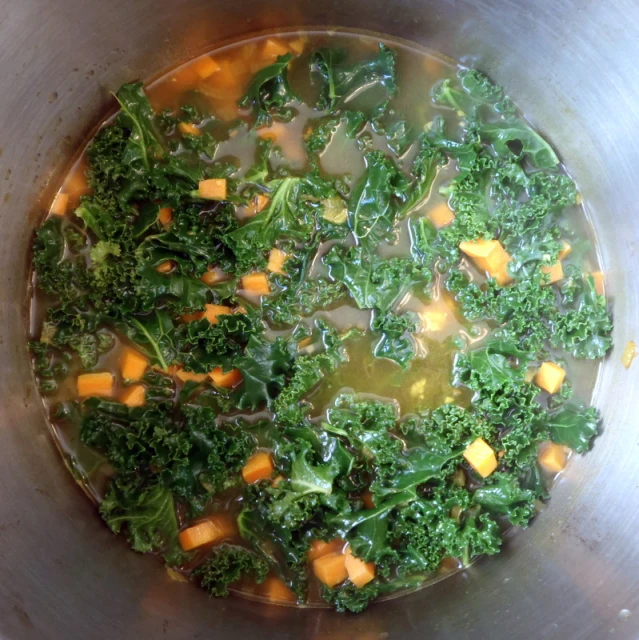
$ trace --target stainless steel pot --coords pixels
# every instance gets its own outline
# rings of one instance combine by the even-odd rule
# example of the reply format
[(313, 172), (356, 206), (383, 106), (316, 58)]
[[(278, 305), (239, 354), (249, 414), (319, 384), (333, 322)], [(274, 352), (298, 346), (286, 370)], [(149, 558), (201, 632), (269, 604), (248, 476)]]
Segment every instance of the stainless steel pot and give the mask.
[[(626, 340), (638, 337), (637, 220), (639, 149), (639, 6), (635, 0), (335, 0), (313, 1), (205, 0), (0, 0), (0, 361), (3, 365), (0, 377), (0, 635), (6, 639), (221, 638), (323, 638), (363, 640), (378, 638), (563, 638), (639, 638), (639, 420), (633, 389), (639, 388), (639, 363), (626, 372), (619, 359)], [(32, 378), (25, 345), (30, 235), (43, 214), (38, 200), (62, 172), (73, 151), (109, 105), (109, 91), (133, 77), (145, 77), (227, 39), (264, 29), (326, 24), (384, 32), (418, 42), (456, 58), (473, 62), (497, 79), (555, 143), (584, 194), (600, 244), (615, 321), (616, 348), (603, 367), (596, 396), (607, 427), (591, 453), (571, 462), (549, 505), (531, 529), (511, 536), (503, 553), (423, 591), (375, 606), (360, 616), (343, 616), (327, 610), (295, 610), (234, 600), (213, 600), (189, 585), (172, 582), (155, 559), (133, 555), (123, 540), (111, 536), (61, 463), (50, 438)]]

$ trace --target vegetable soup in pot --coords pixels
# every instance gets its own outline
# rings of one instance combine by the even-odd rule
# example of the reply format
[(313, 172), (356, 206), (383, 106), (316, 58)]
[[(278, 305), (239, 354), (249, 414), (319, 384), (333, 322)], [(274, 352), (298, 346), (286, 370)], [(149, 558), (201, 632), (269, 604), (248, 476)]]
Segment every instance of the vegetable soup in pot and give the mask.
[(239, 595), (294, 605), (326, 605), (358, 613), (377, 598), (424, 586), (482, 555), (499, 553), (505, 529), (530, 525), (571, 455), (586, 452), (598, 430), (598, 414), (589, 402), (599, 363), (611, 346), (611, 325), (593, 242), (579, 193), (550, 143), (525, 119), (503, 91), (478, 70), (465, 68), (426, 51), (357, 34), (304, 32), (245, 40), (197, 58), (147, 85), (124, 84), (115, 95), (120, 108), (89, 140), (61, 186), (33, 242), (34, 291), (31, 322), (33, 364), (54, 435), (69, 468), (93, 500), (110, 529), (127, 537), (134, 551), (158, 554), (175, 580), (191, 580), (215, 596)]

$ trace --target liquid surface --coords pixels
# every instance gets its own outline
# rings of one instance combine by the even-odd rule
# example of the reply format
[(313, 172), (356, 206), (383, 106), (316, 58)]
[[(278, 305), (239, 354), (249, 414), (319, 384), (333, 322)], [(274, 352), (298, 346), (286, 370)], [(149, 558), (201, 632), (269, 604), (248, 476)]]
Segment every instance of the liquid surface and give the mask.
[[(302, 176), (312, 168), (306, 143), (320, 120), (328, 117), (330, 109), (314, 109), (321, 90), (308, 71), (310, 53), (324, 47), (346, 49), (350, 64), (369, 59), (378, 52), (378, 40), (363, 35), (315, 32), (249, 40), (218, 50), (173, 70), (145, 88), (154, 113), (177, 113), (186, 104), (200, 112), (193, 139), (185, 139), (179, 131), (168, 134), (172, 145), (201, 144), (199, 158), (206, 164), (232, 165), (228, 178), (243, 185), (264, 141), (271, 139), (277, 148), (270, 158), (271, 177)], [(393, 406), (399, 418), (427, 412), (449, 405), (471, 411), (480, 392), (454, 375), (459, 357), (485, 346), (499, 324), (492, 318), (466, 318), (461, 297), (449, 289), (446, 278), (435, 267), (433, 282), (409, 287), (390, 305), (395, 315), (415, 317), (415, 327), (403, 336), (411, 355), (405, 364), (379, 354), (387, 335), (371, 330), (382, 311), (372, 305), (363, 309), (346, 289), (325, 307), (299, 311), (295, 323), (278, 321), (276, 301), (265, 318), (267, 338), (292, 341), (296, 331), (305, 326), (310, 337), (299, 338), (299, 355), (310, 358), (323, 350), (327, 337), (318, 333), (318, 320), (325, 322), (342, 336), (354, 330), (360, 333), (343, 340), (340, 363), (323, 371), (299, 401), (308, 406), (309, 427), (343, 439), (342, 426), (330, 426), (343, 397)], [(352, 191), (371, 171), (364, 154), (378, 151), (391, 157), (407, 180), (411, 179), (420, 132), (428, 131), (437, 115), (450, 123), (460, 114), (433, 104), (431, 88), (457, 72), (455, 67), (435, 55), (394, 42), (387, 42), (397, 53), (398, 93), (392, 100), (392, 113), (401, 114), (404, 128), (416, 133), (398, 153), (390, 133), (368, 121), (355, 137), (348, 133), (349, 122), (341, 120), (317, 160), (322, 177), (343, 180), (349, 193), (341, 195), (352, 212)], [(81, 409), (78, 404), (78, 375), (88, 371), (72, 348), (63, 357), (65, 373), (44, 397), (53, 432), (70, 470), (95, 501), (103, 500), (114, 473), (108, 454), (80, 441)], [(236, 105), (246, 92), (256, 72), (275, 61), (272, 42), (278, 52), (293, 51), (288, 77), (297, 97), (294, 117), (287, 121), (276, 118), (261, 127), (252, 126), (249, 108)], [(292, 597), (293, 584), (284, 566), (292, 560), (281, 550), (276, 533), (272, 547), (263, 539), (259, 546), (262, 554), (274, 560), (265, 583), (243, 576), (229, 585), (232, 592), (277, 602), (319, 605), (325, 600), (313, 563), (307, 567), (308, 594)], [(459, 162), (449, 158), (441, 164), (425, 199), (397, 224), (396, 238), (380, 240), (375, 253), (383, 259), (414, 260), (413, 220), (425, 218), (448, 201), (447, 186), (459, 173)], [(564, 271), (599, 272), (586, 216), (577, 204), (566, 206), (555, 223), (572, 250), (563, 260)], [(284, 445), (273, 437), (273, 406), (234, 406), (218, 418), (218, 424), (242, 423), (260, 450), (278, 458)], [(212, 516), (242, 521), (246, 500), (243, 483), (218, 489), (193, 518), (184, 505), (176, 507), (177, 524), (182, 531)], [(556, 348), (545, 357), (560, 357), (572, 388), (572, 402), (588, 403), (598, 370), (596, 361), (577, 358)], [(116, 329), (109, 332), (113, 341), (106, 353), (100, 354), (90, 370), (117, 372), (110, 397), (121, 398), (131, 386), (118, 375), (125, 347), (136, 346), (135, 340)], [(85, 149), (59, 189), (67, 199), (62, 224), (77, 224), (72, 212), (91, 191), (85, 175), (90, 163)], [(398, 581), (397, 593), (424, 585), (460, 567), (461, 553), (449, 554), (436, 569), (421, 570), (411, 583), (397, 566), (381, 579), (382, 584)], [(326, 239), (314, 255), (307, 279), (333, 281), (336, 270), (324, 256), (359, 242), (350, 237)], [(42, 325), (57, 299), (36, 287), (33, 300), (31, 322), (33, 340), (43, 342)], [(203, 545), (179, 561), (167, 561), (172, 570), (188, 576), (206, 561), (212, 547)], [(463, 252), (458, 269), (480, 285), (487, 275)], [(180, 404), (187, 383), (177, 375), (175, 368), (166, 371), (172, 379), (166, 397)], [(264, 301), (240, 287), (232, 307), (264, 308)], [(234, 207), (240, 221), (255, 219), (255, 200), (245, 198)], [(241, 526), (224, 540), (243, 549), (252, 549), (253, 542)], [(380, 96), (356, 92), (348, 108), (368, 109)], [(303, 491), (293, 483), (288, 496), (278, 496), (275, 473), (272, 488), (261, 489), (281, 500), (298, 500)], [(282, 238), (290, 260), (304, 255), (304, 242)], [(417, 436), (394, 429), (392, 433), (409, 456)], [(360, 484), (344, 490), (354, 510), (376, 507), (359, 502)], [(480, 486), (481, 479), (466, 465), (460, 473), (467, 487)], [(286, 275), (269, 275), (274, 290), (286, 292), (290, 285)], [(365, 453), (368, 447), (347, 438), (340, 441), (352, 452)], [(418, 482), (420, 499), (426, 500), (438, 487)], [(386, 486), (376, 498), (376, 505), (402, 490)], [(223, 390), (214, 388), (211, 401), (222, 407)], [(531, 376), (542, 361), (534, 354), (530, 359)], [(321, 489), (312, 494), (326, 501), (332, 492)], [(208, 391), (197, 390), (191, 398), (204, 399)], [(206, 148), (206, 133), (219, 142)], [(158, 382), (146, 379), (148, 395)], [(475, 518), (477, 507), (469, 503), (466, 510)], [(544, 471), (547, 483), (558, 469)], [(499, 519), (507, 512), (496, 510), (501, 526), (509, 525)], [(89, 233), (93, 249), (100, 243)], [(388, 592), (380, 586), (379, 598)]]

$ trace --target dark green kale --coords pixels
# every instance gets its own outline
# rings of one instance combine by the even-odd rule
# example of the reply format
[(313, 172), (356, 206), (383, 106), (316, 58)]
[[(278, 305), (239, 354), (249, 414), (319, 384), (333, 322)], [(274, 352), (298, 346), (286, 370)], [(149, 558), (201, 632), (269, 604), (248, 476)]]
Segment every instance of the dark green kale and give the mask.
[(321, 80), (320, 99), (316, 108), (333, 112), (341, 109), (348, 104), (349, 108), (361, 109), (369, 112), (372, 118), (379, 117), (385, 110), (388, 102), (397, 92), (395, 63), (397, 57), (394, 51), (380, 42), (378, 54), (373, 58), (359, 62), (348, 63), (344, 49), (320, 49), (311, 56), (311, 71)]
[(229, 594), (229, 586), (236, 584), (239, 580), (248, 576), (258, 583), (262, 583), (265, 579), (269, 569), (268, 563), (261, 557), (247, 549), (237, 546), (223, 545), (215, 548), (207, 558), (204, 563), (197, 567), (193, 574), (200, 584), (209, 594), (226, 598)]
[(280, 121), (287, 122), (291, 120), (295, 114), (290, 105), (298, 100), (291, 90), (288, 80), (288, 66), (293, 57), (291, 52), (278, 57), (276, 62), (259, 70), (252, 79), (246, 94), (240, 102), (240, 107), (253, 110), (256, 127), (271, 126), (273, 119)]

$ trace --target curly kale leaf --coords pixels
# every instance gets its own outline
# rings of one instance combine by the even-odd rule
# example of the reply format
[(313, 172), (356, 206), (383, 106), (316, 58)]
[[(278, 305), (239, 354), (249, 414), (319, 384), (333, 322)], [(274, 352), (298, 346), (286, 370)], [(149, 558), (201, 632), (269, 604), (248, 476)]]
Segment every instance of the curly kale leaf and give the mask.
[(514, 106), (506, 96), (502, 88), (494, 84), (482, 73), (473, 69), (463, 69), (458, 71), (456, 80), (445, 79), (433, 88), (432, 99), (436, 104), (450, 108), (470, 116), (475, 116), (485, 110), (489, 113), (514, 113)]
[(132, 409), (118, 403), (92, 398), (84, 402), (81, 429), (81, 440), (104, 454), (110, 464), (123, 478), (137, 476), (158, 482), (191, 507), (192, 514), (201, 513), (212, 495), (237, 481), (241, 468), (254, 448), (254, 441), (249, 433), (227, 424), (224, 428), (215, 425), (215, 412), (209, 407), (186, 404), (178, 415), (169, 413), (165, 403)]
[(365, 157), (367, 169), (364, 175), (351, 193), (348, 209), (348, 224), (359, 243), (368, 246), (376, 246), (380, 241), (393, 239), (395, 232), (394, 225), (398, 211), (395, 198), (402, 197), (407, 187), (405, 176), (401, 173), (392, 160), (379, 151), (370, 151)]
[(240, 269), (247, 269), (256, 264), (260, 256), (274, 247), (276, 242), (284, 235), (288, 238), (307, 241), (313, 234), (321, 199), (336, 194), (332, 184), (312, 173), (302, 177), (289, 176), (273, 180), (265, 185), (268, 190), (270, 199), (267, 207), (239, 228), (224, 235), (223, 240), (233, 251), (238, 261)]
[(229, 588), (243, 578), (250, 577), (258, 584), (264, 581), (269, 570), (269, 565), (264, 559), (253, 552), (242, 547), (226, 545), (215, 547), (202, 565), (196, 568), (193, 575), (208, 593), (220, 597), (227, 597), (229, 593)]
[(554, 346), (560, 346), (570, 352), (574, 357), (594, 359), (603, 357), (612, 347), (612, 322), (608, 312), (605, 297), (597, 294), (593, 277), (587, 275), (578, 279), (569, 308), (557, 318), (554, 325), (550, 343)]
[(177, 358), (184, 366), (186, 370), (201, 373), (207, 373), (217, 366), (221, 366), (226, 369), (230, 369), (237, 357), (241, 355), (251, 336), (262, 334), (263, 326), (254, 313), (231, 313), (218, 316), (214, 325), (206, 318), (179, 325), (176, 329), (175, 337), (179, 350)]
[(405, 369), (415, 354), (414, 342), (409, 336), (417, 330), (419, 325), (416, 314), (411, 312), (400, 314), (390, 312), (385, 315), (375, 314), (371, 323), (371, 329), (381, 334), (381, 338), (374, 347), (374, 356), (392, 360)]
[(432, 185), (438, 170), (446, 161), (445, 155), (438, 149), (433, 144), (426, 134), (421, 137), (419, 149), (412, 165), (411, 172), (414, 182), (407, 191), (407, 196), (405, 201), (401, 206), (400, 215), (403, 216), (418, 208), (426, 201), (430, 194)]
[(297, 346), (278, 337), (274, 342), (251, 335), (243, 354), (235, 360), (234, 365), (240, 372), (242, 376), (242, 383), (234, 394), (238, 408), (255, 410), (265, 405), (271, 407), (284, 386), (286, 381), (286, 375), (290, 372), (294, 357), (293, 350)]
[(542, 423), (547, 430), (551, 439), (558, 444), (564, 445), (569, 447), (578, 453), (583, 453), (588, 449), (591, 442), (597, 433), (599, 420), (597, 411), (594, 407), (585, 408), (570, 404), (555, 411), (550, 412)]
[(275, 400), (273, 408), (278, 423), (293, 425), (303, 423), (304, 419), (312, 406), (303, 399), (328, 373), (334, 371), (341, 364), (347, 360), (347, 354), (342, 344), (354, 335), (354, 329), (341, 335), (326, 322), (318, 320), (316, 324), (321, 336), (321, 346), (312, 342), (313, 348), (312, 354), (298, 356), (294, 361), (289, 381)]
[(163, 554), (167, 564), (179, 564), (183, 559), (178, 540), (178, 524), (173, 496), (171, 491), (159, 484), (144, 487), (137, 481), (124, 478), (116, 478), (110, 482), (107, 492), (100, 506), (100, 513), (111, 530), (117, 534), (124, 529), (132, 548), (136, 551), (143, 553), (154, 552)]
[(383, 315), (394, 306), (412, 286), (418, 283), (425, 285), (431, 281), (431, 271), (409, 258), (398, 258), (384, 259), (369, 253), (361, 247), (346, 248), (335, 246), (324, 256), (324, 263), (328, 266), (330, 275), (335, 280), (344, 284), (360, 309), (378, 309)]
[(361, 109), (370, 114), (372, 118), (378, 117), (385, 111), (387, 103), (397, 92), (396, 77), (396, 54), (392, 49), (380, 43), (378, 53), (374, 58), (348, 64), (344, 49), (332, 49), (324, 48), (317, 51), (311, 56), (310, 64), (312, 72), (320, 79), (320, 98), (317, 108), (334, 112), (347, 106), (356, 110)]
[(175, 323), (170, 314), (164, 310), (158, 310), (147, 315), (129, 316), (122, 321), (116, 324), (117, 328), (133, 342), (144, 353), (148, 356), (153, 364), (157, 364), (161, 369), (166, 370), (176, 359), (177, 353), (175, 343)]
[(473, 500), (489, 512), (507, 516), (512, 525), (525, 526), (535, 514), (535, 504), (536, 497), (534, 492), (521, 487), (515, 475), (502, 472), (494, 472), (486, 482), (473, 493)]
[(502, 88), (492, 83), (486, 76), (475, 70), (459, 70), (456, 82), (448, 79), (439, 84), (433, 92), (433, 101), (437, 104), (451, 108), (465, 116), (476, 127), (480, 136), (492, 144), (498, 157), (513, 154), (520, 157), (525, 155), (535, 167), (548, 169), (557, 166), (559, 160), (551, 146), (516, 113), (513, 104), (505, 96)]
[(288, 76), (288, 66), (293, 57), (290, 52), (277, 58), (276, 62), (261, 69), (255, 74), (248, 87), (246, 94), (239, 103), (242, 108), (250, 108), (254, 113), (256, 127), (271, 126), (274, 118), (279, 121), (288, 122), (294, 117), (294, 112), (289, 105), (297, 100), (289, 85)]

